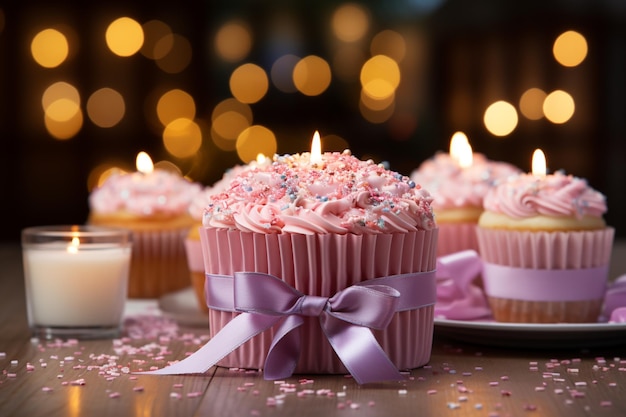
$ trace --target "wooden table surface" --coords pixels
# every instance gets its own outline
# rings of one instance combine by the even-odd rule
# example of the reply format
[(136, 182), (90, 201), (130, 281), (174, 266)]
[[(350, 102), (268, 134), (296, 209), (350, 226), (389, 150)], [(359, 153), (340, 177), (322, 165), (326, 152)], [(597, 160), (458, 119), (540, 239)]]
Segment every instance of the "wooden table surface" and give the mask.
[[(516, 347), (491, 346), (477, 337), (476, 344), (446, 338), (436, 331), (431, 361), (427, 366), (411, 371), (408, 381), (359, 386), (350, 378), (340, 375), (296, 375), (281, 382), (265, 381), (260, 373), (213, 367), (205, 375), (165, 376), (149, 376), (132, 374), (137, 368), (162, 367), (169, 361), (181, 359), (201, 346), (206, 340), (206, 330), (201, 327), (185, 327), (155, 311), (127, 316), (124, 336), (118, 339), (49, 341), (32, 339), (27, 326), (20, 247), (8, 244), (0, 247), (0, 416), (120, 416), (238, 416), (418, 416), (626, 416), (626, 331), (616, 332), (614, 343), (588, 349), (575, 342), (568, 348), (551, 349), (526, 345), (522, 339)], [(622, 263), (611, 271), (625, 274), (623, 245), (614, 260)]]

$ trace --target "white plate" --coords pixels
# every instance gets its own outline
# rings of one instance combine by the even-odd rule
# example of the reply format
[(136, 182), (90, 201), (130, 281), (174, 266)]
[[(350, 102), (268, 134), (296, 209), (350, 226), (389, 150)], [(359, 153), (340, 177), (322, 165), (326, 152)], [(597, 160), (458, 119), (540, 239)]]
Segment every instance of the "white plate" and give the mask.
[(194, 327), (201, 327), (208, 328), (208, 314), (202, 311), (199, 306), (196, 296), (192, 287), (188, 287), (178, 291), (164, 295), (158, 301), (158, 305), (164, 317), (168, 317), (177, 321), (180, 325)]
[(495, 346), (549, 348), (589, 348), (603, 346), (626, 345), (626, 323), (537, 324), (495, 322), (490, 320), (478, 321), (451, 320), (436, 318), (434, 322), (435, 326), (435, 334), (444, 336), (470, 343)]

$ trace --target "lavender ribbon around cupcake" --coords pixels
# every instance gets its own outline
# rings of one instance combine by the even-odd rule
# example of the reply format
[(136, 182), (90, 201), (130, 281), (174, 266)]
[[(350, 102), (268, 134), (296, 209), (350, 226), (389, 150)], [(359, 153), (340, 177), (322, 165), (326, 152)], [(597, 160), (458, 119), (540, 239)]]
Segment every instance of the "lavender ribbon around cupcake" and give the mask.
[[(493, 268), (494, 265), (484, 263), (473, 249), (439, 257), (437, 264), (437, 301), (435, 305), (435, 317), (453, 320), (483, 320), (491, 318), (491, 314), (485, 293), (481, 287), (476, 284), (478, 276), (485, 268)], [(626, 274), (606, 286), (592, 285), (592, 290), (599, 293), (604, 299), (602, 314), (599, 318), (599, 322), (610, 322), (622, 323), (626, 322)], [(556, 278), (557, 285), (542, 296), (546, 297), (563, 296), (569, 299), (574, 299), (581, 293), (589, 290), (586, 277), (584, 272), (593, 275), (594, 271), (574, 270), (577, 274), (574, 278), (577, 285), (563, 286), (562, 277), (566, 271), (537, 270), (535, 275), (530, 277), (531, 289), (533, 280), (540, 280), (545, 282), (545, 278), (551, 274)], [(524, 286), (515, 284), (525, 280), (520, 280), (519, 274), (526, 274), (525, 279), (532, 270), (517, 268), (508, 268), (505, 274), (499, 274), (506, 277), (506, 285), (497, 287), (492, 291), (525, 292)]]

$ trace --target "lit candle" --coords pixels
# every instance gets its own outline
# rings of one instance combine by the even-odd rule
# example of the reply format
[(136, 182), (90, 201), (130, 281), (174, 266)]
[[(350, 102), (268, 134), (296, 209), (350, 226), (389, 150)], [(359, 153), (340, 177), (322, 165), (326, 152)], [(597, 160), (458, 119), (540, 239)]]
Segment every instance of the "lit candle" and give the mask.
[(532, 175), (541, 178), (545, 177), (547, 172), (546, 163), (546, 159), (545, 155), (541, 149), (536, 149), (533, 154), (532, 159)]
[(462, 168), (467, 168), (473, 165), (473, 152), (466, 135), (462, 132), (456, 132), (452, 137), (450, 143), (450, 157)]
[(311, 147), (310, 162), (314, 167), (318, 167), (322, 168), (324, 165), (321, 150), (321, 142), (319, 132), (315, 131), (313, 138)]
[(90, 337), (118, 334), (127, 294), (129, 269), (131, 254), (131, 231), (119, 229), (79, 226), (25, 228), (22, 235), (24, 269), (29, 321), (33, 331), (47, 337), (63, 336)]
[(137, 170), (143, 174), (148, 174), (154, 171), (154, 167), (153, 163), (150, 157), (147, 153), (142, 151), (143, 152), (139, 152), (136, 158), (136, 164)]

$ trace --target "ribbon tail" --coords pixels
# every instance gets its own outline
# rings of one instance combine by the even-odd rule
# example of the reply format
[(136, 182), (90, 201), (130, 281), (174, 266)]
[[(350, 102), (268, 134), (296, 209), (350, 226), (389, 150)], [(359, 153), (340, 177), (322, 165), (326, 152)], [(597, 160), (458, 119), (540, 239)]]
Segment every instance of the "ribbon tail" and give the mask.
[(351, 324), (326, 314), (322, 314), (319, 319), (323, 329), (331, 345), (342, 362), (358, 384), (387, 381), (398, 381), (406, 379), (398, 370), (385, 353), (369, 328)]
[(225, 326), (208, 342), (198, 350), (191, 355), (184, 359), (158, 370), (141, 372), (136, 372), (136, 374), (156, 375), (166, 375), (185, 374), (204, 373), (231, 352), (256, 335), (269, 328), (280, 319), (280, 317), (246, 313), (242, 313), (237, 316)]
[(264, 373), (265, 380), (275, 380), (290, 377), (294, 371), (300, 356), (301, 340), (299, 326), (303, 324), (304, 320), (298, 316), (287, 316), (276, 331), (265, 362)]

